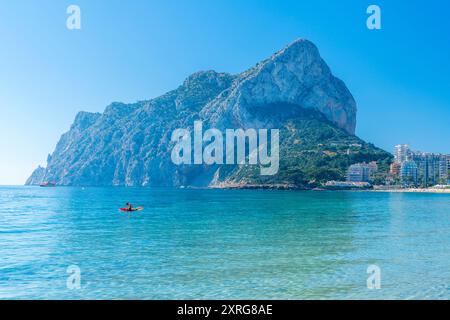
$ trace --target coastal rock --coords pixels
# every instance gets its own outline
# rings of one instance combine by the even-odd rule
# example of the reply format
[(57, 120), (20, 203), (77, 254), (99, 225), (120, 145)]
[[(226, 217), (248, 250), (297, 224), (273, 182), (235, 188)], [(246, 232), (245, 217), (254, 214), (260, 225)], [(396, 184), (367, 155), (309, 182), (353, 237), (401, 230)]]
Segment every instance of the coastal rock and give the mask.
[(44, 182), (45, 175), (46, 173), (46, 169), (40, 166), (38, 168), (37, 167), (28, 179), (27, 178), (26, 185), (39, 185)]
[[(186, 186), (198, 187), (235, 185), (242, 186), (269, 185), (307, 187), (313, 182), (345, 174), (345, 165), (360, 158), (372, 160), (387, 159), (389, 155), (354, 136), (356, 121), (356, 103), (343, 82), (333, 76), (314, 44), (306, 40), (298, 40), (242, 74), (234, 75), (212, 71), (198, 72), (188, 77), (180, 87), (154, 99), (128, 104), (117, 102), (110, 104), (103, 113), (80, 112), (68, 132), (63, 134), (48, 162), (46, 169), (38, 168), (26, 183), (33, 184), (43, 179), (62, 185)], [(275, 176), (263, 178), (246, 166), (185, 166), (175, 166), (170, 158), (172, 146), (170, 141), (173, 130), (180, 128), (192, 128), (195, 120), (203, 120), (206, 126), (224, 130), (230, 128), (279, 128), (281, 133), (280, 140), (280, 172)], [(347, 151), (353, 143), (362, 146), (358, 157)], [(323, 154), (335, 154), (333, 159)]]

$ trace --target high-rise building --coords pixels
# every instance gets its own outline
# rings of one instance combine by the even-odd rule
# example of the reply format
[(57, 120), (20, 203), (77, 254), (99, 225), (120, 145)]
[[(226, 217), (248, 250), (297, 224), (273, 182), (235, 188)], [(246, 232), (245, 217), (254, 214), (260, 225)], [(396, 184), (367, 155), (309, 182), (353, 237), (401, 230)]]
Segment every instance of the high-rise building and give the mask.
[(364, 163), (359, 163), (350, 166), (347, 171), (347, 181), (352, 182), (369, 182), (370, 178), (371, 171), (371, 167), (368, 164)]
[(395, 146), (394, 158), (396, 163), (402, 163), (411, 159), (411, 151), (409, 147), (409, 145), (403, 144), (401, 145), (399, 145)]
[(447, 184), (448, 179), (449, 177), (448, 160), (448, 156), (446, 155), (441, 155), (439, 159), (439, 183), (442, 184)]
[(400, 175), (401, 163), (397, 162), (393, 162), (390, 166), (390, 174), (395, 177), (398, 177)]
[(409, 160), (408, 161), (404, 161), (401, 165), (400, 175), (402, 183), (406, 185), (415, 186), (417, 185), (418, 171), (418, 167), (415, 161)]
[(428, 187), (433, 186), (439, 184), (446, 184), (448, 177), (448, 170), (447, 157), (443, 155), (430, 153), (414, 152), (412, 155), (412, 159), (416, 162), (418, 169), (418, 184), (424, 187)]
[(394, 177), (398, 175), (404, 180), (413, 180), (418, 185), (424, 187), (434, 186), (438, 184), (446, 184), (450, 183), (450, 155), (437, 154), (412, 151), (408, 145), (403, 144), (395, 146), (394, 154), (395, 162), (391, 164), (390, 171), (391, 177)]
[(450, 154), (448, 154), (446, 155), (447, 167), (447, 180), (446, 184), (450, 185)]

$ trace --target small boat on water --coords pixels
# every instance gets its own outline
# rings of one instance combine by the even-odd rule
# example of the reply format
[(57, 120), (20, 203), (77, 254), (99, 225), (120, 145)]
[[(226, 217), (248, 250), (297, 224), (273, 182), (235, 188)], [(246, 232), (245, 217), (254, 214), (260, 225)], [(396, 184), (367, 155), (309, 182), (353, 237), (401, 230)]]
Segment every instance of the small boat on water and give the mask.
[(40, 187), (55, 187), (56, 185), (55, 183), (51, 182), (44, 182), (40, 184)]

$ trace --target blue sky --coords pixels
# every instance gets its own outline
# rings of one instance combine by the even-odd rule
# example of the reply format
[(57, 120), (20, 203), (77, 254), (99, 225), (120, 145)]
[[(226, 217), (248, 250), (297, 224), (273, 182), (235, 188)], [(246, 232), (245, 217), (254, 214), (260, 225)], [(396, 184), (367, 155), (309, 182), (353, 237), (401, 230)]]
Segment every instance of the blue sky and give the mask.
[[(357, 135), (389, 151), (398, 143), (409, 143), (417, 150), (450, 153), (450, 40), (450, 2), (435, 0), (398, 1), (330, 0), (303, 1), (271, 0), (189, 0), (142, 1), (28, 0), (0, 0), (0, 184), (22, 184), (36, 166), (45, 164), (47, 154), (52, 152), (61, 134), (68, 130), (78, 110), (101, 111), (112, 101), (132, 102), (152, 98), (175, 88), (191, 73), (208, 69), (237, 73), (245, 70), (297, 38), (307, 38), (315, 43), (334, 74), (344, 80), (358, 103)], [(371, 31), (366, 28), (366, 8), (372, 3), (382, 8), (382, 30)], [(66, 27), (66, 9), (71, 4), (80, 5), (82, 29), (70, 31)]]

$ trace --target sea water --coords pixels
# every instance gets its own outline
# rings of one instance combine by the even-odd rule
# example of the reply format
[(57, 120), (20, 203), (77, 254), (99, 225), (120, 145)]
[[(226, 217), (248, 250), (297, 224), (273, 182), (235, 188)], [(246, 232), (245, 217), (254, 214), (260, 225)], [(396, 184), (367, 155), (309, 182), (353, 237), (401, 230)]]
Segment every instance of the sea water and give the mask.
[[(450, 195), (434, 194), (244, 190), (209, 190), (158, 188), (0, 187), (0, 299), (11, 299), (450, 299)], [(368, 282), (370, 265), (379, 268), (380, 289), (369, 289)], [(117, 210), (127, 202), (146, 208), (143, 212), (122, 213)], [(69, 285), (74, 265), (78, 271), (79, 288)]]

